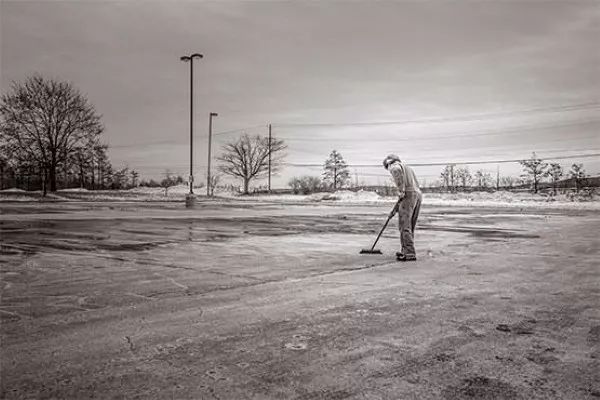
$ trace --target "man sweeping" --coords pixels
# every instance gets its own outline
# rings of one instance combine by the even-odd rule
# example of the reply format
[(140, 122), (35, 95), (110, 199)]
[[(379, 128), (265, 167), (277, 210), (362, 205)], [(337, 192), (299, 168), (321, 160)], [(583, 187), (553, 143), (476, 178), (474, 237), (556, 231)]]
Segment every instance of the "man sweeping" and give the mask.
[(419, 213), (422, 200), (422, 196), (415, 173), (410, 167), (402, 163), (399, 157), (394, 154), (390, 154), (384, 159), (383, 164), (384, 168), (390, 172), (398, 189), (399, 200), (396, 206), (392, 211), (392, 217), (397, 211), (399, 218), (399, 224), (401, 247), (401, 252), (396, 252), (397, 261), (416, 261), (416, 254), (414, 244), (414, 233)]

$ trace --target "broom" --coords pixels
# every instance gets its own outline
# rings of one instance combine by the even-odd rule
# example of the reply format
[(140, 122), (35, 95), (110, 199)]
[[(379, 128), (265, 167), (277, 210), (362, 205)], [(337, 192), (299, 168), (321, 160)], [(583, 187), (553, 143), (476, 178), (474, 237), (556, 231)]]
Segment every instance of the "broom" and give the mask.
[(386, 228), (388, 224), (391, 219), (395, 215), (397, 208), (399, 205), (399, 201), (398, 201), (389, 215), (385, 223), (379, 233), (375, 241), (370, 249), (362, 249), (359, 254), (382, 254), (381, 250), (377, 249), (375, 249), (375, 247), (379, 239)]

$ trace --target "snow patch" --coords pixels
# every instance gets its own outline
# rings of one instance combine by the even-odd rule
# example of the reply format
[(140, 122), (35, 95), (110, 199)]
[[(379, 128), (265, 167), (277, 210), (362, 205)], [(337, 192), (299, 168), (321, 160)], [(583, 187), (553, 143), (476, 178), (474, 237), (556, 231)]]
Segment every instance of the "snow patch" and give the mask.
[(12, 187), (14, 188), (9, 188), (1, 190), (0, 191), (1, 192), (13, 192), (11, 193), (18, 192), (26, 192), (26, 190), (21, 189)]
[(346, 202), (355, 203), (362, 203), (377, 202), (383, 200), (377, 193), (368, 191), (360, 190), (356, 192), (351, 191), (347, 190), (342, 190), (332, 193), (328, 193), (321, 197), (321, 200), (328, 201), (336, 201), (346, 203)]

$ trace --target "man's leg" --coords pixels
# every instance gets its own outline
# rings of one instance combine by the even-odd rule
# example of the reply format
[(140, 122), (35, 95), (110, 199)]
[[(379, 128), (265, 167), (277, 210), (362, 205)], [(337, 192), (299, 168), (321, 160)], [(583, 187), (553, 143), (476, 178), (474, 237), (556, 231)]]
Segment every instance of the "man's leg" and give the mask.
[(414, 233), (419, 215), (422, 199), (422, 195), (418, 195), (413, 213), (411, 220), (411, 228), (413, 236), (413, 241), (414, 239)]
[(411, 197), (405, 197), (401, 202), (398, 210), (399, 222), (400, 237), (402, 249), (402, 254), (406, 257), (413, 258), (416, 256), (415, 251), (412, 230), (412, 218), (415, 205), (415, 199)]

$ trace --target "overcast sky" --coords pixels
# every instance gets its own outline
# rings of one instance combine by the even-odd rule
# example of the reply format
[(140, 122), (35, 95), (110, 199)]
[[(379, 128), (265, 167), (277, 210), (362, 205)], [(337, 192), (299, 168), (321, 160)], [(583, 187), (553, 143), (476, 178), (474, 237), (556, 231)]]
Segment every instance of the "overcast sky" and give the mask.
[[(144, 176), (158, 175), (168, 168), (187, 176), (189, 128), (189, 65), (181, 62), (178, 57), (197, 51), (206, 57), (195, 65), (196, 174), (203, 175), (206, 162), (207, 115), (211, 111), (220, 113), (215, 122), (215, 132), (251, 127), (247, 133), (266, 133), (266, 124), (274, 123), (274, 134), (287, 139), (289, 163), (321, 163), (334, 147), (352, 164), (379, 163), (389, 151), (412, 163), (524, 158), (536, 150), (542, 157), (600, 151), (600, 51), (600, 1), (487, 1), (335, 2), (83, 1), (1, 1), (1, 90), (35, 72), (70, 81), (80, 88), (103, 116), (112, 163), (140, 170)], [(317, 169), (288, 167), (277, 181), (280, 186), (292, 175), (321, 172)], [(350, 126), (317, 124), (418, 120), (414, 123)], [(386, 171), (379, 169), (357, 169), (371, 181)], [(237, 136), (238, 132), (215, 136), (216, 154), (220, 144)], [(590, 172), (600, 172), (598, 160), (582, 159)], [(438, 167), (421, 171), (432, 180)], [(516, 172), (516, 167), (502, 166), (508, 172)]]

